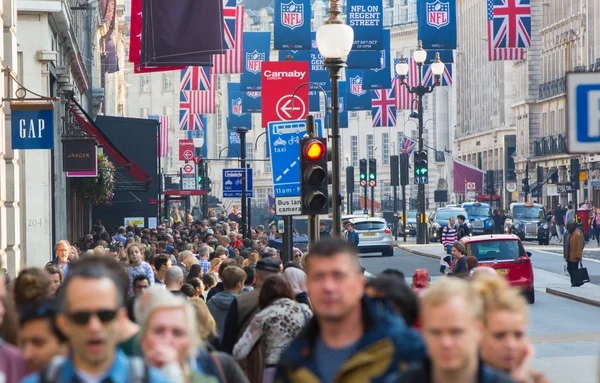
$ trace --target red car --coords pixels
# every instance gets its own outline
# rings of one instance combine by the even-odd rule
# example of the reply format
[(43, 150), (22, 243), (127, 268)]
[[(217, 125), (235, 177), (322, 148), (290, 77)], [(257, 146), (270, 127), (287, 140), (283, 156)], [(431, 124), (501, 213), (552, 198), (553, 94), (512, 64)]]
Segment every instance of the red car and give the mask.
[(515, 235), (498, 234), (500, 235), (481, 235), (473, 237), (466, 237), (461, 240), (466, 246), (467, 256), (475, 256), (478, 260), (480, 266), (486, 266), (494, 268), (498, 274), (503, 276), (512, 286), (521, 289), (529, 303), (535, 303), (534, 277), (532, 263), (530, 259), (531, 253), (525, 251), (520, 239)]

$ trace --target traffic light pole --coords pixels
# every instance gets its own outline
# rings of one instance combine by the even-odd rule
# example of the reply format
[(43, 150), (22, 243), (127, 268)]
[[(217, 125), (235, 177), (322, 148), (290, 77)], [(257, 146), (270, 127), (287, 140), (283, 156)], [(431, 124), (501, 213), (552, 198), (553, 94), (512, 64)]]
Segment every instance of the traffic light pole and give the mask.
[(374, 188), (376, 188), (372, 186), (370, 187), (371, 191), (371, 205), (370, 216), (373, 217), (374, 217)]
[(368, 212), (367, 198), (368, 196), (368, 187), (366, 184), (364, 187), (364, 210)]
[[(249, 238), (247, 228), (247, 204), (246, 187), (247, 189), (246, 171), (242, 171), (242, 180), (241, 213), (242, 215), (241, 232), (245, 238)], [(246, 169), (246, 137), (247, 129), (238, 129), (235, 131), (239, 134), (240, 140), (240, 166), (242, 169)]]
[[(315, 243), (319, 240), (319, 222), (318, 215), (313, 214), (309, 214), (308, 217), (307, 223), (309, 242), (309, 251), (312, 246)], [(310, 115), (306, 115), (306, 132), (308, 136), (315, 136), (315, 131), (314, 116)]]
[[(417, 244), (427, 244), (427, 224), (425, 220), (425, 184), (418, 182), (418, 196), (417, 194), (418, 201), (417, 206), (418, 210), (417, 233)], [(423, 135), (423, 97), (424, 93), (420, 92), (418, 94), (418, 147), (419, 152), (422, 152), (424, 148)], [(419, 65), (419, 75), (420, 83), (422, 80), (422, 65)]]
[(394, 201), (393, 200), (394, 225), (395, 239), (397, 242), (398, 238), (398, 223), (399, 219), (398, 215), (397, 198), (397, 186), (393, 186), (393, 195)]
[(403, 241), (405, 242), (407, 241), (406, 230), (406, 186), (402, 184), (402, 218), (404, 231), (403, 229)]
[[(208, 175), (208, 162), (206, 161), (202, 161), (202, 176), (203, 190), (204, 190), (208, 193), (209, 186)], [(203, 218), (207, 220), (208, 214), (208, 194), (204, 194), (202, 197), (202, 206)]]

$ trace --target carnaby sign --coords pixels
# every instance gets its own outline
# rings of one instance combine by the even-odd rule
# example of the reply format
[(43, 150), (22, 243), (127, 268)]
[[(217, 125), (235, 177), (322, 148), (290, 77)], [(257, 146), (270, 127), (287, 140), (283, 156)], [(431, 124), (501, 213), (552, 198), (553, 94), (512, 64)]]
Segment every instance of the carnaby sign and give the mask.
[(246, 52), (246, 67), (247, 71), (256, 74), (260, 72), (262, 63), (265, 59), (265, 53), (258, 52), (256, 49), (252, 52)]
[(427, 3), (427, 24), (438, 29), (445, 26), (449, 24), (450, 20), (449, 15), (449, 3), (444, 3), (439, 0), (432, 3)]
[(350, 92), (356, 96), (360, 96), (366, 93), (366, 91), (362, 89), (362, 84), (363, 80), (360, 76), (356, 76), (352, 78), (350, 78)]
[(296, 71), (298, 70), (291, 71), (279, 71), (265, 70), (263, 74), (266, 78), (272, 79), (285, 78), (295, 78), (304, 79), (306, 75), (307, 71)]
[(281, 4), (282, 20), (282, 25), (286, 26), (292, 30), (301, 26), (304, 24), (303, 11), (304, 4), (298, 4), (291, 0), (288, 4)]

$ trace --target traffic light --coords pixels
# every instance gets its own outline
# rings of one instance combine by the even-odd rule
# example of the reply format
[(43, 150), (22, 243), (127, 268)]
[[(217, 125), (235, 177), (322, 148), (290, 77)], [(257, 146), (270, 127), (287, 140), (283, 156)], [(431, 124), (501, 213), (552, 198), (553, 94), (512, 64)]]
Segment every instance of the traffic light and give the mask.
[(526, 177), (522, 179), (522, 191), (526, 194), (528, 194), (530, 190), (529, 182), (529, 178), (527, 177)]
[(414, 151), (414, 183), (417, 184), (421, 183), (426, 185), (428, 182), (428, 152), (425, 150), (421, 151)]
[(558, 171), (554, 171), (550, 177), (550, 183), (554, 184), (558, 184), (559, 180), (558, 173)]
[(409, 157), (407, 153), (402, 153), (400, 156), (400, 185), (403, 186), (407, 186), (409, 183)]
[(487, 194), (489, 195), (493, 195), (495, 191), (494, 182), (494, 171), (492, 170), (488, 170), (486, 173), (486, 184)]
[(367, 185), (367, 160), (365, 159), (360, 159), (359, 163), (360, 167), (360, 171), (359, 175), (360, 181), (360, 186), (364, 187), (365, 186)]
[(354, 186), (354, 167), (352, 166), (350, 166), (346, 168), (346, 186), (347, 190), (353, 190)]
[(300, 140), (301, 160), (300, 168), (301, 170), (301, 192), (302, 214), (311, 215), (324, 214), (328, 213), (328, 179), (326, 138), (308, 137)]
[(374, 187), (375, 187), (377, 183), (376, 180), (377, 169), (376, 168), (376, 159), (372, 158), (370, 159), (369, 160), (369, 167), (368, 180), (369, 186)]
[(571, 167), (570, 172), (570, 178), (572, 189), (573, 190), (579, 190), (580, 186), (580, 180), (579, 176), (580, 172), (580, 166), (579, 159), (575, 158), (571, 158), (570, 163)]
[(390, 165), (391, 181), (391, 185), (392, 187), (397, 186), (395, 187), (399, 186), (399, 157), (396, 155), (391, 155), (390, 158)]

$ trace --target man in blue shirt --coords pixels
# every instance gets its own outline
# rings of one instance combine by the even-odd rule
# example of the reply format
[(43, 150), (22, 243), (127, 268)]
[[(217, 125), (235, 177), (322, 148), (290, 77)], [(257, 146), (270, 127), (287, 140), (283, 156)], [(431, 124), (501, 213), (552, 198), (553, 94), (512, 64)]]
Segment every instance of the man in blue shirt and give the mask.
[(70, 243), (65, 240), (61, 240), (56, 244), (55, 249), (55, 255), (54, 259), (46, 264), (46, 266), (54, 266), (63, 270), (63, 276), (66, 277), (69, 270), (70, 261), (69, 260), (69, 256), (71, 249)]
[(56, 318), (56, 323), (61, 332), (68, 338), (71, 352), (68, 358), (54, 360), (47, 368), (24, 379), (24, 383), (50, 382), (71, 383), (103, 382), (104, 383), (124, 383), (138, 381), (148, 381), (154, 383), (168, 382), (166, 376), (144, 364), (140, 359), (129, 358), (117, 348), (120, 336), (119, 325), (127, 314), (124, 305), (125, 298), (124, 293), (125, 289), (115, 271), (115, 267), (106, 263), (117, 261), (104, 257), (90, 256), (72, 264), (70, 272), (59, 292), (60, 312)]
[(114, 238), (115, 240), (120, 242), (124, 244), (125, 245), (127, 239), (125, 235), (126, 234), (126, 230), (124, 227), (120, 227), (117, 234)]

